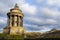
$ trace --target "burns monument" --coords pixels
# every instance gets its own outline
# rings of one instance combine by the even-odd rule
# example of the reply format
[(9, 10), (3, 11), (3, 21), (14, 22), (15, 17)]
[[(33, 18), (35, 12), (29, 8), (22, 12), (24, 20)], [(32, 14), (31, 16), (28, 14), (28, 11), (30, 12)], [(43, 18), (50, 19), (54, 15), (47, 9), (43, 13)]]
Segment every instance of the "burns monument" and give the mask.
[(13, 35), (23, 35), (25, 32), (25, 28), (23, 28), (23, 18), (24, 16), (22, 12), (19, 8), (18, 4), (15, 4), (14, 8), (10, 9), (10, 12), (7, 13), (8, 20), (7, 21), (7, 25), (4, 29), (3, 27), (3, 33)]

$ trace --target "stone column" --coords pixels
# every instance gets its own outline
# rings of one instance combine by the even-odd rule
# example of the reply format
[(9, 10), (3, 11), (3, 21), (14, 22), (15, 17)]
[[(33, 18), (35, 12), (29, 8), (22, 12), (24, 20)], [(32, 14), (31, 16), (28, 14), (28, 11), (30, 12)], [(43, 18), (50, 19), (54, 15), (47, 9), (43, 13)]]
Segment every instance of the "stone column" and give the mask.
[(10, 14), (10, 26), (12, 26), (12, 16)]
[(18, 15), (18, 26), (20, 26), (20, 17)]
[(21, 21), (20, 24), (21, 22), (21, 27), (23, 27), (23, 17), (21, 17)]
[(22, 20), (21, 24), (22, 22), (22, 28), (23, 26), (23, 16), (21, 20)]
[(15, 14), (14, 16), (14, 27), (15, 25)]
[(14, 26), (17, 26), (17, 16), (14, 16)]
[(15, 17), (17, 17), (16, 22), (17, 27), (18, 25), (18, 15)]
[(7, 26), (9, 26), (9, 18), (8, 16), (7, 22)]

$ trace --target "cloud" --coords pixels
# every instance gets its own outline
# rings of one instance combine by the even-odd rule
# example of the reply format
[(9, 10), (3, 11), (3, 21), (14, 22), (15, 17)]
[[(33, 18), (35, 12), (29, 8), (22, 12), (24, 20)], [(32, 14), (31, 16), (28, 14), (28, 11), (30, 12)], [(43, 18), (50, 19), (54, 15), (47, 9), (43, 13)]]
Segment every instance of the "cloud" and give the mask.
[(44, 0), (35, 0), (36, 3), (40, 3)]
[(60, 12), (56, 10), (53, 10), (49, 8), (41, 8), (40, 11), (45, 15), (48, 17), (50, 17), (48, 16), (55, 18), (53, 17), (58, 17), (60, 14)]
[(26, 19), (33, 22), (38, 23), (43, 23), (44, 22), (43, 19), (38, 18), (34, 17), (27, 17)]
[(48, 24), (57, 24), (58, 22), (56, 20), (52, 19), (47, 19), (46, 22)]
[(46, 19), (33, 17), (27, 17), (26, 20), (30, 20), (27, 22), (30, 22), (36, 25), (45, 25), (43, 24), (49, 25), (47, 24), (53, 25), (58, 24), (58, 21), (54, 19)]
[(6, 24), (7, 20), (7, 18), (1, 17), (0, 18), (0, 24)]
[(46, 0), (48, 5), (53, 5), (60, 6), (60, 0)]
[(31, 31), (38, 32), (45, 32), (51, 30), (51, 28), (44, 26), (32, 25), (34, 24), (30, 25), (32, 24), (23, 24), (26, 26), (27, 32), (33, 32)]
[(5, 26), (6, 27), (7, 22), (7, 18), (3, 17), (0, 17), (0, 32), (2, 32), (2, 30)]
[[(56, 28), (56, 26), (58, 27), (57, 25), (59, 25), (57, 20), (54, 19), (43, 19), (43, 18), (41, 19), (41, 18), (36, 18), (36, 17), (26, 17), (26, 21), (25, 20), (24, 27), (27, 29), (27, 31), (31, 32), (31, 31), (36, 31), (36, 32), (45, 32), (51, 30), (52, 28)], [(26, 22), (27, 21), (27, 22)]]
[[(0, 14), (1, 12), (5, 14), (6, 14), (7, 10), (8, 12), (9, 7), (5, 4), (1, 2), (0, 3)], [(5, 10), (4, 11), (4, 9), (5, 9)]]
[(44, 5), (55, 6), (59, 6), (60, 8), (60, 0), (36, 0), (36, 3)]
[(25, 12), (31, 15), (35, 15), (37, 10), (36, 6), (31, 5), (27, 3), (25, 3), (21, 5), (21, 7), (23, 11), (24, 12)]

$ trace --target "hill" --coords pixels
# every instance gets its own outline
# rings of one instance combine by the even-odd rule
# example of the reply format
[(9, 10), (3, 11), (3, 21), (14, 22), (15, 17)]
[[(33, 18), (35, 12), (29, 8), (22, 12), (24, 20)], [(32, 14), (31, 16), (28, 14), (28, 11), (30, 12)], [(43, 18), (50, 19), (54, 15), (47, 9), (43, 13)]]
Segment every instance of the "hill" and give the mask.
[(34, 39), (39, 38), (60, 38), (60, 30), (53, 29), (49, 31), (44, 33), (36, 32), (34, 32), (26, 33), (26, 38)]
[(60, 38), (60, 30), (55, 30), (57, 31), (51, 31), (47, 33), (42, 34), (43, 38)]
[(26, 32), (26, 33), (24, 38), (22, 36), (18, 35), (14, 35), (4, 34), (0, 33), (0, 39), (4, 39), (3, 40), (5, 39), (10, 40), (8, 39), (12, 39), (19, 40), (17, 39), (22, 40), (24, 40), (22, 39), (26, 40), (29, 39), (27, 40), (31, 39), (30, 40), (34, 39), (35, 40), (43, 38), (60, 38), (60, 30), (53, 29), (49, 31), (44, 33), (36, 32)]

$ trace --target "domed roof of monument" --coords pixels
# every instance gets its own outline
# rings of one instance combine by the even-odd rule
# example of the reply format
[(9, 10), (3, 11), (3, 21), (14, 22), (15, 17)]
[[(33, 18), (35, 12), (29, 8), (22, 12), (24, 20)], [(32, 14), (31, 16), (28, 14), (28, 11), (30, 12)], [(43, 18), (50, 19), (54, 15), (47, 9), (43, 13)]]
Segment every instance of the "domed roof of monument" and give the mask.
[(19, 8), (18, 4), (16, 3), (14, 7), (15, 8), (10, 9), (10, 11), (14, 10), (18, 10), (22, 12)]

